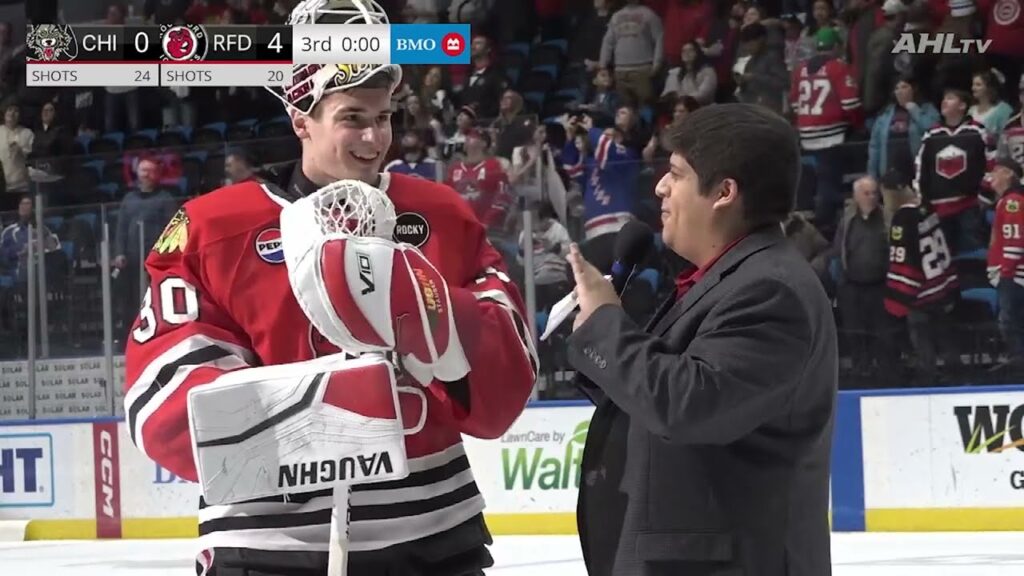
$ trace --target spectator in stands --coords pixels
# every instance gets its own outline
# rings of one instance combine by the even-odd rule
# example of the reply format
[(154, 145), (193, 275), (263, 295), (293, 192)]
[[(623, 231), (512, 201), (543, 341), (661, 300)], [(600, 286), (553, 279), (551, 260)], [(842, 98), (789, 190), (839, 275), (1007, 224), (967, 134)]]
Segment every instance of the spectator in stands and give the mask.
[(614, 78), (611, 72), (607, 69), (600, 69), (595, 73), (593, 81), (593, 92), (587, 102), (578, 108), (597, 118), (612, 118), (622, 102), (620, 95), (615, 89)]
[(829, 285), (826, 281), (830, 248), (829, 242), (815, 226), (800, 212), (792, 212), (782, 224), (784, 233), (796, 249), (810, 265), (826, 287)]
[(592, 72), (600, 69), (600, 56), (603, 39), (607, 31), (612, 12), (613, 0), (594, 0), (592, 6), (574, 28), (575, 33), (570, 45), (569, 58), (570, 63), (583, 63), (588, 71)]
[(419, 131), (410, 130), (401, 135), (399, 157), (387, 164), (383, 171), (398, 173), (433, 181), (437, 181), (439, 177), (436, 161), (429, 155)]
[(511, 159), (512, 152), (515, 147), (528, 142), (532, 137), (535, 124), (534, 117), (523, 112), (524, 105), (522, 96), (516, 91), (510, 89), (505, 91), (500, 100), (498, 117), (491, 123), (490, 129), (495, 146), (495, 155), (507, 160)]
[(995, 149), (1003, 130), (1014, 112), (1012, 106), (1002, 99), (1002, 81), (996, 71), (990, 69), (973, 74), (971, 91), (974, 103), (968, 110), (969, 116), (985, 128), (988, 147)]
[(256, 173), (254, 158), (250, 152), (244, 148), (236, 147), (229, 150), (225, 156), (225, 175), (228, 184), (235, 184), (259, 179)]
[(663, 59), (663, 32), (661, 19), (656, 13), (636, 0), (627, 0), (627, 4), (612, 16), (603, 40), (599, 62), (602, 69), (612, 66), (615, 72), (615, 81), (620, 90), (633, 96), (639, 104), (650, 103), (652, 94), (652, 79), (662, 67)]
[[(853, 188), (853, 206), (845, 213), (835, 237), (833, 252), (838, 260), (837, 294), (843, 329), (850, 347), (854, 373), (865, 377), (874, 375), (885, 377), (893, 374), (896, 362), (893, 350), (892, 326), (884, 307), (885, 286), (889, 261), (888, 226), (881, 207), (878, 183), (873, 177), (865, 176), (855, 182)], [(877, 360), (877, 374), (872, 364)]]
[[(830, 0), (815, 0), (812, 5), (811, 12), (805, 27), (801, 34), (799, 56), (799, 61), (803, 62), (817, 54), (817, 34), (820, 29), (827, 27), (837, 30), (842, 30), (836, 19), (836, 13), (834, 5)], [(845, 39), (841, 33), (841, 41), (845, 46)]]
[(15, 44), (10, 22), (0, 22), (0, 105), (6, 102), (20, 91), (24, 84), (26, 45), (22, 42)]
[(936, 365), (937, 349), (943, 354), (947, 371), (960, 364), (953, 344), (954, 336), (950, 315), (957, 298), (958, 281), (949, 252), (944, 249), (947, 243), (941, 226), (936, 225), (934, 211), (926, 204), (922, 203), (905, 175), (891, 171), (883, 176), (882, 188), (885, 205), (895, 207), (889, 231), (890, 245), (885, 307), (889, 314), (903, 322), (905, 318), (916, 361), (914, 383), (918, 386), (933, 386), (939, 382)]
[(454, 130), (445, 140), (442, 150), (442, 159), (447, 160), (460, 160), (464, 157), (465, 151), (464, 147), (466, 138), (470, 131), (474, 130), (476, 123), (476, 111), (471, 107), (466, 106), (461, 108), (456, 116), (456, 120)]
[(880, 8), (881, 0), (848, 0), (840, 19), (845, 23), (848, 29), (846, 47), (846, 60), (853, 69), (854, 77), (857, 81), (859, 86), (863, 86), (865, 78), (867, 50), (870, 37), (881, 21)]
[(798, 17), (790, 15), (783, 18), (783, 22), (785, 30), (785, 62), (787, 70), (792, 73), (802, 62), (806, 60), (803, 50), (803, 25)]
[(438, 155), (437, 144), (438, 140), (444, 140), (443, 128), (439, 120), (432, 114), (431, 109), (423, 104), (419, 95), (414, 93), (408, 95), (404, 101), (405, 105), (401, 117), (401, 131), (407, 131), (414, 130), (418, 132), (421, 139), (432, 156)]
[(144, 158), (139, 161), (137, 171), (137, 187), (126, 194), (120, 205), (113, 247), (114, 258), (111, 264), (116, 270), (124, 307), (118, 311), (122, 329), (126, 330), (139, 308), (140, 275), (144, 258), (178, 208), (178, 202), (167, 191), (159, 189), (160, 166), (154, 159)]
[(991, 175), (992, 187), (998, 199), (994, 217), (992, 238), (988, 256), (989, 275), (998, 292), (999, 309), (998, 322), (1007, 351), (1008, 360), (997, 368), (1013, 370), (1019, 376), (1024, 369), (1024, 231), (1024, 190), (1021, 180), (1024, 175), (1024, 170), (1020, 164), (1009, 158), (998, 159)]
[(942, 224), (945, 238), (953, 256), (974, 251), (988, 244), (979, 201), (991, 204), (991, 199), (984, 198), (983, 179), (990, 166), (984, 127), (970, 118), (967, 112), (971, 96), (957, 87), (946, 89), (941, 105), (942, 121), (924, 134), (915, 164), (917, 171), (916, 186), (925, 202), (932, 206)]
[(665, 62), (670, 66), (677, 67), (683, 62), (681, 55), (685, 46), (700, 37), (706, 35), (706, 29), (710, 22), (713, 1), (705, 0), (670, 0), (666, 3), (663, 16), (664, 39), (663, 44)]
[(714, 102), (717, 86), (717, 76), (700, 47), (695, 41), (689, 41), (683, 45), (681, 53), (681, 65), (670, 70), (662, 93), (662, 97), (680, 98), (686, 96), (694, 98), (699, 104), (704, 105)]
[(892, 170), (897, 170), (904, 174), (913, 173), (913, 164), (919, 150), (923, 135), (940, 121), (939, 112), (931, 103), (918, 98), (916, 84), (909, 78), (902, 78), (897, 82), (893, 92), (894, 101), (887, 106), (877, 117), (872, 127), (868, 151), (868, 174), (876, 179)]
[(1002, 158), (1011, 158), (1019, 164), (1024, 165), (1024, 75), (1019, 82), (1018, 95), (1018, 99), (1022, 107), (1007, 123), (999, 140), (997, 153), (997, 157)]
[(547, 125), (539, 124), (535, 129), (532, 141), (514, 149), (512, 156), (509, 177), (514, 197), (518, 199), (525, 199), (527, 204), (539, 201), (550, 201), (558, 217), (564, 221), (566, 213), (566, 190), (563, 182), (557, 173), (554, 156), (548, 144)]
[(519, 233), (517, 260), (521, 266), (524, 262), (523, 257), (526, 249), (533, 249), (533, 278), (536, 289), (536, 311), (546, 311), (563, 296), (571, 290), (571, 272), (565, 257), (568, 253), (571, 240), (566, 228), (559, 222), (558, 214), (550, 202), (542, 201), (531, 204), (534, 216), (532, 241), (528, 247), (524, 230)]
[(479, 220), (493, 235), (502, 236), (508, 231), (509, 225), (508, 219), (512, 211), (507, 172), (508, 161), (501, 158), (496, 157), (489, 152), (492, 144), (488, 131), (472, 130), (466, 136), (465, 148), (466, 154), (464, 160), (452, 162), (448, 170), (447, 183), (455, 189), (472, 207)]
[(740, 29), (741, 52), (745, 54), (738, 59), (733, 69), (734, 81), (737, 88), (737, 100), (743, 103), (759, 104), (782, 114), (784, 96), (789, 84), (789, 74), (786, 69), (783, 52), (769, 49), (766, 43), (767, 31), (764, 25), (756, 22)]
[(20, 124), (20, 107), (14, 103), (6, 107), (4, 111), (4, 122), (0, 129), (0, 166), (2, 166), (6, 183), (6, 193), (11, 194), (23, 193), (29, 190), (29, 175), (26, 160), (32, 151), (35, 137), (32, 131)]
[(848, 131), (859, 126), (861, 121), (861, 108), (857, 85), (847, 64), (838, 57), (839, 34), (830, 27), (818, 30), (818, 53), (794, 72), (790, 95), (790, 99), (795, 115), (802, 148), (814, 156), (817, 181), (817, 193), (815, 199), (815, 225), (830, 239), (839, 213), (842, 208), (844, 196), (843, 189), (842, 148)]
[(905, 24), (906, 16), (906, 7), (902, 0), (886, 0), (881, 10), (885, 20), (883, 25), (875, 30), (869, 37), (862, 89), (862, 101), (865, 117), (873, 117), (886, 105), (897, 78), (897, 74), (892, 53), (895, 43)]
[[(21, 284), (27, 280), (26, 271), (30, 226), (34, 227), (31, 234), (35, 235), (33, 201), (31, 196), (25, 194), (20, 200), (18, 206), (18, 221), (4, 228), (0, 234), (0, 274), (15, 276)], [(56, 235), (44, 226), (43, 231), (45, 252), (49, 253), (60, 249), (60, 241)]]
[(603, 129), (593, 127), (589, 117), (585, 117), (579, 124), (573, 126), (572, 135), (584, 135), (588, 140), (586, 150), (593, 151), (585, 157), (578, 157), (580, 150), (567, 147), (563, 152), (563, 163), (570, 165), (582, 164), (585, 185), (584, 200), (584, 229), (585, 243), (581, 246), (586, 259), (604, 273), (609, 273), (614, 257), (614, 240), (618, 231), (630, 220), (634, 218), (633, 211), (637, 194), (636, 183), (642, 166), (640, 147), (627, 144), (627, 136), (619, 127)]
[(53, 102), (47, 102), (41, 107), (39, 125), (35, 131), (31, 157), (34, 165), (39, 169), (54, 174), (63, 174), (65, 170), (62, 158), (72, 153), (73, 147), (73, 138), (67, 127), (58, 121), (56, 107)]
[(420, 100), (424, 107), (428, 109), (432, 117), (441, 119), (445, 123), (451, 122), (453, 115), (452, 104), (449, 97), (450, 90), (446, 87), (443, 68), (439, 66), (430, 66), (423, 77), (421, 87), (418, 93)]
[(742, 2), (736, 2), (731, 5), (727, 2), (721, 2), (716, 4), (705, 34), (696, 40), (716, 71), (718, 88), (715, 100), (722, 101), (731, 100), (735, 89), (732, 70), (736, 58), (739, 45), (739, 32), (746, 5)]
[(461, 106), (474, 106), (479, 116), (489, 120), (495, 118), (499, 112), (498, 105), (502, 92), (506, 86), (507, 82), (499, 66), (492, 61), (492, 45), (490, 39), (484, 36), (479, 35), (473, 38), (471, 46), (472, 72), (467, 78), (458, 95), (458, 100)]
[(1024, 3), (1020, 0), (980, 0), (978, 4), (985, 22), (985, 39), (992, 41), (985, 53), (986, 60), (996, 69), (1000, 70), (1004, 78), (1004, 84), (1009, 90), (1003, 97), (1013, 99), (1012, 90), (1022, 78), (1022, 63), (1024, 63)]

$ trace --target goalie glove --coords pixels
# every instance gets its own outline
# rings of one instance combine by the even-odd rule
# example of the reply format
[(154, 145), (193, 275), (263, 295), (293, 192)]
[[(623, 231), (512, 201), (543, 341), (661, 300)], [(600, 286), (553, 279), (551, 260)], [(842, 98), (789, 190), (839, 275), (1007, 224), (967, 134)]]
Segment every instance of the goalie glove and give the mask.
[[(408, 474), (404, 435), (418, 433), (426, 419), (426, 398), (419, 388), (396, 388), (393, 366), (380, 355), (346, 361), (341, 353), (307, 362), (231, 371), (209, 384), (191, 389), (186, 399), (195, 462), (202, 493), (208, 504), (234, 503), (263, 497), (405, 478)], [(398, 399), (399, 391), (417, 394), (423, 406), (414, 428), (405, 431)]]
[(435, 378), (449, 382), (461, 379), (469, 372), (469, 364), (457, 333), (448, 286), (441, 275), (416, 247), (387, 240), (393, 227), (393, 208), (384, 193), (360, 182), (343, 181), (326, 187), (284, 208), (281, 214), (282, 242), (292, 291), (312, 325), (329, 341), (346, 352), (354, 354), (395, 351), (401, 359), (403, 367), (421, 384), (428, 385)]
[(343, 350), (353, 353), (395, 351), (401, 358), (403, 367), (421, 383), (427, 386), (435, 377), (448, 382), (457, 380), (469, 373), (469, 365), (457, 334), (448, 287), (444, 279), (419, 251), (412, 246), (375, 238), (330, 238), (317, 247), (319, 254), (303, 272), (292, 276), (292, 284), (296, 295), (316, 329), (326, 338)]

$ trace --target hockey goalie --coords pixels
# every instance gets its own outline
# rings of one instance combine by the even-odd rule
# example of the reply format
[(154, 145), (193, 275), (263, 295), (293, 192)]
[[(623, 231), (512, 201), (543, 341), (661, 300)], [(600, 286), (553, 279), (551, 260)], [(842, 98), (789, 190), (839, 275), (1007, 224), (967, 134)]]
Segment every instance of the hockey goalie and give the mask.
[[(493, 439), (502, 435), (523, 410), (536, 377), (537, 362), (519, 294), (469, 206), (450, 187), (379, 170), (392, 140), (390, 100), (402, 77), (397, 65), (295, 65), (291, 83), (272, 90), (284, 103), (302, 147), (301, 159), (280, 182), (246, 182), (228, 186), (187, 202), (167, 226), (145, 262), (151, 282), (128, 339), (126, 413), (132, 440), (141, 451), (165, 468), (200, 485), (198, 574), (214, 576), (321, 576), (328, 573), (334, 487), (348, 482), (347, 573), (354, 576), (461, 576), (482, 574), (493, 563), (487, 547), (492, 542), (482, 516), (484, 505), (461, 442), (461, 434)], [(388, 23), (382, 8), (370, 0), (305, 0), (294, 9), (288, 24)]]

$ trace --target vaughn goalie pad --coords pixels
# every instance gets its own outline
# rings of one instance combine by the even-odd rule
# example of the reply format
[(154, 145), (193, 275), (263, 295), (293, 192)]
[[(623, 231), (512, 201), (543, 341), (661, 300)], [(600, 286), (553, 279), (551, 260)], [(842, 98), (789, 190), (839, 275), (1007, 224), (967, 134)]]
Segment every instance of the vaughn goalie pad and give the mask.
[[(378, 355), (348, 361), (340, 354), (307, 362), (247, 369), (228, 373), (209, 384), (190, 390), (187, 400), (195, 463), (203, 496), (208, 504), (226, 504), (263, 497), (405, 478), (409, 474), (403, 436), (419, 430), (404, 431), (393, 365)], [(420, 390), (408, 390), (418, 394), (424, 405), (416, 428), (422, 428), (426, 413), (425, 398)]]

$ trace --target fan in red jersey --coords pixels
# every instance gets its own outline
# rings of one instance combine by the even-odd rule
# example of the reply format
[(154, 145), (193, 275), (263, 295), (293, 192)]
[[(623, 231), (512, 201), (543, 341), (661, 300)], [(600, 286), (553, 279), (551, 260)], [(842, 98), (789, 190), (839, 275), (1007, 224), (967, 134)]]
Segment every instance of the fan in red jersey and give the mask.
[(988, 268), (991, 281), (998, 291), (999, 311), (999, 325), (1008, 353), (1007, 367), (1018, 373), (1024, 366), (1024, 266), (1024, 188), (1021, 181), (1024, 171), (1019, 163), (1009, 158), (1002, 158), (997, 161), (991, 177), (992, 187), (999, 199), (996, 206), (988, 255)]
[[(407, 478), (355, 486), (349, 503), (348, 572), (353, 576), (386, 574), (477, 575), (493, 563), (487, 548), (491, 540), (482, 515), (484, 505), (461, 441), (462, 434), (491, 439), (502, 435), (525, 407), (538, 369), (522, 300), (478, 218), (451, 187), (380, 170), (391, 141), (391, 97), (401, 78), (401, 68), (391, 65), (294, 65), (291, 83), (271, 89), (284, 103), (303, 149), (300, 163), (265, 182), (246, 182), (224, 187), (188, 202), (168, 226), (145, 263), (151, 284), (126, 348), (127, 389), (125, 405), (132, 441), (148, 456), (183, 479), (198, 479), (193, 453), (212, 440), (194, 437), (189, 415), (218, 414), (217, 407), (199, 406), (230, 384), (238, 390), (237, 420), (275, 405), (263, 394), (295, 390), (286, 419), (302, 423), (301, 412), (309, 409), (312, 420), (348, 403), (339, 401), (347, 371), (345, 362), (327, 363), (319, 380), (296, 367), (293, 383), (283, 367), (345, 352), (338, 347), (340, 324), (359, 338), (388, 337), (387, 329), (367, 333), (356, 325), (368, 320), (393, 329), (400, 313), (427, 314), (421, 334), (394, 334), (395, 350), (385, 352), (396, 367), (404, 355), (432, 356), (411, 349), (431, 340), (461, 347), (469, 371), (449, 380), (434, 378), (425, 385), (398, 369), (398, 412), (407, 434), (404, 443)], [(302, 481), (286, 494), (233, 503), (200, 501), (197, 573), (215, 576), (325, 574), (331, 545), (332, 492)], [(330, 317), (309, 318), (309, 302), (300, 305), (290, 279), (289, 237), (281, 217), (283, 211), (346, 180), (378, 190), (393, 211), (385, 220), (392, 232), (371, 234), (384, 256), (358, 254), (358, 242), (321, 251), (320, 276), (327, 273), (333, 305), (350, 294), (365, 295), (365, 281), (388, 294), (387, 309), (367, 311), (348, 305), (330, 306)], [(307, 0), (296, 5), (288, 24), (388, 23), (383, 9), (371, 0)], [(393, 294), (384, 286), (382, 257), (392, 269), (415, 279)], [(284, 468), (276, 487), (304, 480)], [(338, 217), (342, 234), (354, 231), (347, 212)], [(252, 434), (273, 430), (280, 420), (253, 426)], [(389, 386), (386, 374), (374, 379), (374, 385)], [(368, 412), (386, 414), (389, 407), (379, 406)]]
[(465, 145), (466, 155), (464, 159), (452, 163), (448, 173), (448, 182), (472, 206), (473, 210), (482, 223), (491, 230), (503, 229), (511, 204), (507, 171), (501, 160), (487, 153), (490, 146), (490, 138), (486, 132), (474, 130), (467, 134)]

